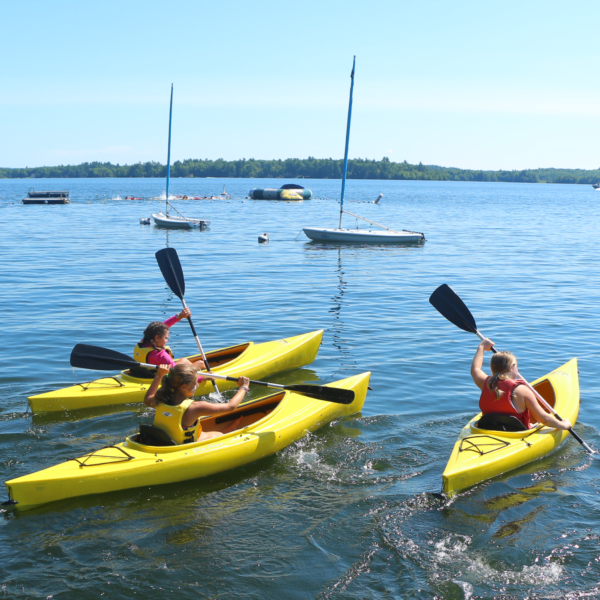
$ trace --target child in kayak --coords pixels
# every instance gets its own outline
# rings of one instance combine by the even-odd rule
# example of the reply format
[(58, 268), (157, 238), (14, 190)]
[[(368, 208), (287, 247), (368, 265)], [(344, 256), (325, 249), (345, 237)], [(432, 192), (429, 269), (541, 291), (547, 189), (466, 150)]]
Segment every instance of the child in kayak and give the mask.
[(205, 369), (205, 363), (201, 360), (197, 360), (192, 362), (186, 358), (182, 358), (175, 361), (170, 347), (167, 345), (171, 327), (182, 319), (191, 317), (191, 312), (189, 308), (185, 308), (184, 310), (163, 322), (156, 321), (149, 324), (145, 330), (143, 339), (138, 343), (134, 349), (134, 357), (138, 362), (151, 364), (155, 365), (168, 364), (172, 366), (179, 363), (192, 365), (199, 369)]
[(176, 444), (190, 443), (216, 437), (235, 430), (241, 422), (241, 417), (235, 420), (228, 426), (221, 431), (203, 431), (198, 417), (233, 411), (238, 406), (249, 390), (249, 379), (245, 377), (239, 377), (238, 382), (239, 391), (226, 403), (219, 403), (215, 404), (204, 401), (196, 401), (192, 399), (198, 384), (198, 372), (194, 366), (187, 364), (178, 364), (173, 367), (169, 364), (161, 364), (151, 385), (145, 395), (144, 402), (147, 406), (156, 408), (153, 426), (165, 432)]
[(517, 360), (511, 352), (500, 352), (493, 354), (490, 363), (492, 374), (491, 378), (482, 370), (483, 360), (485, 351), (490, 351), (494, 344), (490, 339), (483, 339), (479, 345), (472, 362), (471, 375), (475, 383), (482, 391), (479, 403), (480, 409), (483, 415), (491, 413), (515, 416), (527, 429), (531, 428), (531, 419), (558, 430), (569, 430), (572, 426), (568, 419), (559, 420), (545, 411), (538, 401), (535, 395), (527, 386), (525, 381), (519, 377)]

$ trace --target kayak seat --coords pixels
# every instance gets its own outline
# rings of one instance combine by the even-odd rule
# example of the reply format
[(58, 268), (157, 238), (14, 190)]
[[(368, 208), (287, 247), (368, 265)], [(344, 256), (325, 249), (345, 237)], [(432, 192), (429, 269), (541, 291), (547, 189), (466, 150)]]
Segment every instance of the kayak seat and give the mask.
[(490, 414), (483, 415), (479, 421), (476, 427), (482, 429), (498, 431), (513, 432), (526, 431), (528, 430), (522, 422), (516, 417), (512, 415), (489, 413)]
[(177, 445), (164, 431), (151, 425), (145, 424), (140, 424), (140, 433), (139, 440), (141, 444), (151, 446), (173, 446)]

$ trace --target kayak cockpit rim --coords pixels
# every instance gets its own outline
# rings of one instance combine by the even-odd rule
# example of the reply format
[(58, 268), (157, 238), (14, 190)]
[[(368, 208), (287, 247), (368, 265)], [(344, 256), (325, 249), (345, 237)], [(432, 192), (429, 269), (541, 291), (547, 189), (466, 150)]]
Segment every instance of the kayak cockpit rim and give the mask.
[[(544, 379), (533, 386), (536, 391), (543, 397), (550, 406), (554, 408), (556, 403), (556, 395), (554, 387), (549, 379)], [(518, 438), (525, 437), (533, 433), (538, 431), (545, 426), (541, 423), (537, 422), (531, 414), (531, 428), (520, 431), (512, 432), (502, 431), (503, 436), (511, 438)], [(478, 414), (470, 423), (470, 427), (473, 432), (480, 433), (498, 433), (498, 430), (478, 428), (477, 426), (482, 415)], [(550, 415), (551, 413), (543, 407), (541, 408)]]
[(205, 447), (239, 435), (250, 434), (252, 430), (274, 416), (280, 410), (282, 402), (290, 392), (278, 392), (259, 399), (241, 404), (238, 408), (230, 412), (202, 417), (201, 422), (203, 430), (214, 424), (210, 431), (218, 430), (220, 425), (226, 426), (228, 422), (240, 416), (244, 419), (239, 428), (220, 436), (192, 443), (169, 446), (151, 446), (139, 442), (139, 433), (127, 437), (125, 445), (129, 448), (144, 452), (155, 453), (165, 453), (178, 452), (182, 450), (190, 450), (196, 452)]
[[(254, 344), (254, 341), (245, 343), (229, 347), (206, 353), (206, 357), (209, 362), (211, 369), (217, 368), (233, 362), (245, 356)], [(120, 372), (124, 379), (131, 381), (136, 381), (145, 382), (154, 378), (154, 373), (148, 369), (141, 367), (136, 367), (133, 374), (131, 369)], [(202, 359), (201, 354), (193, 355), (186, 357), (192, 362)]]

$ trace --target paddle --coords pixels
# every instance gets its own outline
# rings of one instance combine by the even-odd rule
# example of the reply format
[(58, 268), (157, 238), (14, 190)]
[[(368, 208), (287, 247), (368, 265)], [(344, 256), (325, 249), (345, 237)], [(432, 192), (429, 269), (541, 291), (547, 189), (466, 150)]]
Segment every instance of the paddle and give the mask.
[[(180, 298), (184, 309), (188, 308), (184, 298), (185, 288), (185, 281), (182, 269), (177, 252), (174, 248), (166, 248), (156, 252), (155, 256), (166, 283), (175, 295)], [(191, 317), (188, 320), (197, 345), (208, 372), (210, 372), (210, 367), (193, 324)], [(213, 379), (213, 385), (217, 393), (220, 393), (216, 383)]]
[[(464, 331), (476, 334), (481, 340), (485, 339), (483, 335), (479, 332), (474, 318), (468, 308), (461, 299), (447, 284), (443, 284), (436, 289), (431, 295), (429, 299), (430, 303), (448, 320)], [(519, 374), (519, 377), (524, 381), (526, 386), (533, 392), (542, 405), (558, 419), (562, 420), (561, 418), (539, 393)], [(594, 450), (582, 440), (578, 434), (571, 428), (569, 431), (584, 448), (589, 454), (595, 454)], [(497, 353), (496, 349), (492, 347), (492, 352)]]
[[(124, 369), (140, 366), (156, 370), (156, 365), (141, 363), (122, 353), (96, 346), (84, 344), (77, 344), (71, 354), (70, 363), (73, 367), (97, 370), (107, 370)], [(316, 399), (331, 402), (348, 405), (354, 402), (355, 393), (351, 390), (308, 384), (283, 385), (259, 381), (250, 380), (251, 384), (280, 389), (293, 392)], [(219, 375), (212, 373), (207, 373), (207, 377), (214, 377), (218, 379), (237, 382), (239, 377)]]

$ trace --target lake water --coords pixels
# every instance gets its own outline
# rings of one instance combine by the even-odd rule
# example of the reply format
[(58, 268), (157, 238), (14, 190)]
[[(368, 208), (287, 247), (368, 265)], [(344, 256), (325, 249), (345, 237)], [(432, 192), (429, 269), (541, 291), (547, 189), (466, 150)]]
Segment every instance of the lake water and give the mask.
[[(324, 341), (317, 360), (301, 372), (269, 378), (276, 381), (331, 381), (370, 369), (373, 375), (363, 413), (336, 421), (272, 457), (208, 479), (76, 499), (25, 512), (3, 510), (0, 520), (0, 597), (72, 599), (152, 597), (207, 598), (559, 598), (600, 597), (600, 466), (571, 437), (552, 455), (461, 494), (451, 504), (438, 497), (441, 475), (460, 429), (477, 410), (478, 391), (470, 379), (469, 368), (478, 340), (441, 318), (427, 300), (442, 282), (451, 285), (471, 309), (482, 332), (518, 356), (521, 373), (531, 381), (576, 356), (580, 359), (581, 408), (577, 431), (592, 447), (600, 448), (600, 378), (598, 374), (600, 314), (600, 196), (590, 186), (425, 182), (348, 181), (346, 209), (393, 228), (423, 231), (428, 239), (423, 246), (325, 246), (309, 242), (301, 232), (303, 226), (337, 227), (340, 181), (304, 180), (316, 198), (300, 203), (243, 200), (251, 187), (277, 187), (279, 180), (173, 179), (172, 194), (217, 195), (225, 183), (234, 200), (177, 201), (180, 212), (213, 221), (207, 231), (167, 231), (138, 223), (165, 204), (155, 200), (113, 200), (117, 195), (156, 196), (164, 192), (164, 180), (99, 179), (95, 180), (0, 180), (0, 291), (5, 319), (0, 377), (0, 477), (5, 481), (121, 440), (153, 417), (140, 404), (113, 411), (34, 418), (27, 411), (26, 396), (101, 376), (69, 367), (69, 354), (75, 343), (86, 342), (130, 353), (147, 323), (179, 312), (181, 303), (167, 289), (153, 254), (167, 245), (178, 250), (186, 278), (186, 299), (206, 350), (250, 340), (260, 342), (324, 328)], [(21, 201), (32, 183), (38, 189), (68, 189), (70, 206), (23, 206)], [(179, 356), (196, 352), (188, 326), (174, 326), (170, 342)], [(257, 235), (268, 231), (270, 243), (258, 245)], [(266, 394), (263, 388), (251, 391), (254, 398)], [(381, 205), (369, 204), (382, 192)]]

